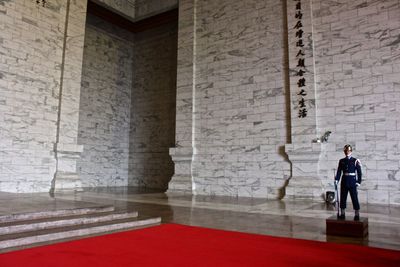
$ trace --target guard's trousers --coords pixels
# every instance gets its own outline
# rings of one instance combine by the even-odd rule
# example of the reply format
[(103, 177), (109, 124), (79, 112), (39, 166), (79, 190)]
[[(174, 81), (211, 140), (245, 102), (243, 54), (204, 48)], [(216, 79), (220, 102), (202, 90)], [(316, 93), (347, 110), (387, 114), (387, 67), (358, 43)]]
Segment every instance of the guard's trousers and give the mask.
[(352, 202), (354, 210), (359, 210), (360, 208), (359, 202), (358, 200), (357, 187), (355, 186), (356, 187), (341, 186), (341, 191), (340, 196), (341, 194), (340, 203), (340, 208), (342, 209), (346, 209), (346, 204), (348, 192), (350, 195)]

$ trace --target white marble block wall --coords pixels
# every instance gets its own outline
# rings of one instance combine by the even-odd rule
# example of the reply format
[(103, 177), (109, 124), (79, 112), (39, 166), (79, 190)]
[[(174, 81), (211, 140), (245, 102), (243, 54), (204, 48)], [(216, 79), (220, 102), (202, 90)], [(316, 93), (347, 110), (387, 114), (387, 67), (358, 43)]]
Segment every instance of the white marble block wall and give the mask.
[[(172, 42), (174, 35), (170, 28), (153, 36), (144, 34), (137, 37), (137, 51), (129, 34), (108, 30), (105, 25), (89, 26), (86, 34), (87, 48), (83, 64), (82, 87), (79, 93), (79, 63), (80, 45), (74, 43), (85, 32), (72, 20), (79, 5), (67, 9), (73, 14), (67, 14), (66, 2), (59, 0), (49, 1), (46, 7), (37, 6), (34, 0), (2, 0), (0, 7), (0, 191), (21, 192), (49, 191), (56, 169), (55, 147), (72, 147), (76, 153), (84, 144), (84, 151), (78, 165), (84, 186), (137, 185), (164, 188), (173, 171), (167, 148), (176, 159), (178, 186), (182, 186), (198, 194), (244, 196), (275, 198), (280, 196), (292, 170), (283, 148), (293, 141), (286, 56), (286, 14), (282, 1), (228, 0), (179, 0), (180, 11), (176, 98), (173, 98), (173, 52)], [(333, 131), (328, 142), (320, 144), (320, 154), (317, 173), (325, 190), (332, 190), (333, 174), (345, 143), (353, 144), (354, 154), (363, 162), (364, 180), (359, 192), (362, 203), (400, 204), (400, 4), (398, 0), (378, 1), (345, 1), (301, 0), (311, 4), (313, 53), (315, 72), (315, 108), (317, 137), (328, 131)], [(177, 4), (176, 0), (129, 1), (97, 0), (134, 20), (170, 9)], [(78, 143), (75, 137), (78, 113), (80, 114)], [(59, 161), (62, 171), (74, 170), (74, 165), (65, 167)], [(72, 104), (80, 98), (82, 102), (78, 111)], [(66, 109), (58, 121), (59, 104)], [(70, 29), (65, 30), (66, 16), (71, 21)], [(63, 49), (65, 45), (71, 50), (66, 51), (63, 61)], [(60, 87), (67, 98), (60, 98)], [(66, 38), (65, 32), (73, 34)], [(176, 117), (172, 116), (175, 107)]]
[(119, 29), (93, 16), (88, 16), (85, 40), (82, 80), (79, 127), (79, 137), (78, 142), (85, 147), (78, 163), (78, 171), (84, 187), (109, 186), (128, 186), (129, 133), (132, 78), (132, 58), (133, 52), (132, 34)]
[(176, 21), (156, 28), (135, 34), (133, 58), (134, 56), (133, 69), (132, 101), (130, 130), (129, 185), (150, 188), (166, 189), (173, 172), (173, 163), (169, 155), (169, 148), (175, 144), (175, 119), (176, 97), (176, 68), (177, 38), (177, 28)]
[(392, 1), (342, 1), (333, 2), (319, 1), (313, 1), (314, 37), (317, 101), (317, 111), (318, 129), (321, 134), (328, 130), (333, 131), (329, 143), (323, 146), (325, 151), (320, 168), (321, 177), (327, 189), (332, 189), (333, 172), (337, 167), (338, 159), (343, 157), (342, 148), (347, 142), (354, 146), (354, 156), (360, 158), (363, 164), (364, 176), (364, 181), (359, 191), (360, 199), (364, 202), (387, 204), (400, 204), (400, 59), (400, 2), (396, 0)]
[(64, 1), (54, 1), (46, 7), (37, 6), (35, 1), (14, 0), (12, 1), (0, 1), (0, 191), (17, 192), (30, 192), (49, 191), (55, 171), (56, 165), (54, 150), (57, 133), (57, 117), (58, 109), (64, 33), (65, 5)]
[[(178, 62), (177, 121), (176, 147), (170, 154), (176, 156), (181, 148), (193, 149), (192, 166), (187, 179), (194, 181), (194, 193), (205, 194), (276, 197), (290, 175), (291, 168), (283, 153), (284, 144), (293, 140), (294, 136), (289, 136), (291, 124), (288, 112), (287, 81), (284, 74), (284, 43), (285, 35), (283, 23), (285, 14), (279, 1), (187, 1), (180, 2), (180, 15), (193, 14), (193, 24), (187, 21), (180, 26), (179, 54), (192, 53)], [(327, 131), (332, 131), (329, 141), (320, 145), (319, 163), (315, 167), (324, 189), (332, 190), (333, 173), (342, 154), (342, 148), (345, 143), (354, 144), (354, 154), (363, 161), (365, 182), (359, 193), (363, 202), (390, 204), (400, 203), (399, 191), (399, 147), (400, 143), (399, 102), (399, 34), (400, 18), (399, 1), (340, 1), (326, 3), (322, 1), (314, 1), (305, 7), (312, 8), (312, 38), (315, 73), (314, 77), (316, 97), (315, 107), (317, 138)]]
[(284, 64), (284, 42), (283, 7), (280, 1), (264, 1), (247, 0), (243, 1), (195, 1), (195, 22), (196, 28), (194, 46), (195, 81), (194, 98), (194, 144), (193, 179), (195, 183), (195, 193), (200, 194), (277, 198), (290, 174), (290, 166), (283, 152), (283, 146), (287, 141), (287, 121), (289, 109), (286, 99)]

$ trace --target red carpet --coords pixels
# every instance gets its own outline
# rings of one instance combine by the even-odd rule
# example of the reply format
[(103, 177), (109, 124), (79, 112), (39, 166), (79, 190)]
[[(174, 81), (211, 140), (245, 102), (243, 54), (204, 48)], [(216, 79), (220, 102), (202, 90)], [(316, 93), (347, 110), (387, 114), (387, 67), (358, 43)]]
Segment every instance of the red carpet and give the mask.
[(400, 266), (400, 251), (380, 249), (353, 245), (344, 245), (338, 244), (242, 233), (179, 225), (175, 224), (167, 224), (159, 226), (143, 229), (112, 234), (18, 251), (0, 254), (0, 267), (7, 267), (54, 267), (75, 266), (94, 267), (113, 266), (117, 267), (134, 266), (250, 266), (313, 266), (324, 267), (333, 266), (338, 267), (353, 266)]

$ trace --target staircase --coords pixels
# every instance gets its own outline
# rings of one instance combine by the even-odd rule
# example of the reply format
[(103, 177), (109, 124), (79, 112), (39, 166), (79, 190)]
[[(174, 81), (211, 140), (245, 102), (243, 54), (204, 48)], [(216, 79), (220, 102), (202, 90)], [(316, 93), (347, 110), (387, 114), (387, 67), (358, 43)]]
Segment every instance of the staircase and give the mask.
[(161, 218), (139, 218), (137, 212), (116, 211), (113, 206), (98, 206), (94, 207), (57, 210), (3, 215), (0, 216), (0, 251), (11, 250), (18, 247), (29, 247), (47, 242), (58, 241), (83, 237), (93, 235), (98, 235), (111, 232), (158, 224), (161, 222)]

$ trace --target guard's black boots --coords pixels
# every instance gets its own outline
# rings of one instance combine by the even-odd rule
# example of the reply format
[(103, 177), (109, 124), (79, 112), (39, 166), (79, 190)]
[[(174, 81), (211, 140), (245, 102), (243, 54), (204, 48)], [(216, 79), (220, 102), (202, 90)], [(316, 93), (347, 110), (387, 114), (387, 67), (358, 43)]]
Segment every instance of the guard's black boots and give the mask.
[(341, 209), (340, 212), (339, 220), (340, 219), (341, 220), (345, 220), (345, 209)]
[(360, 210), (355, 210), (354, 222), (355, 221), (359, 221), (360, 220), (359, 211)]

